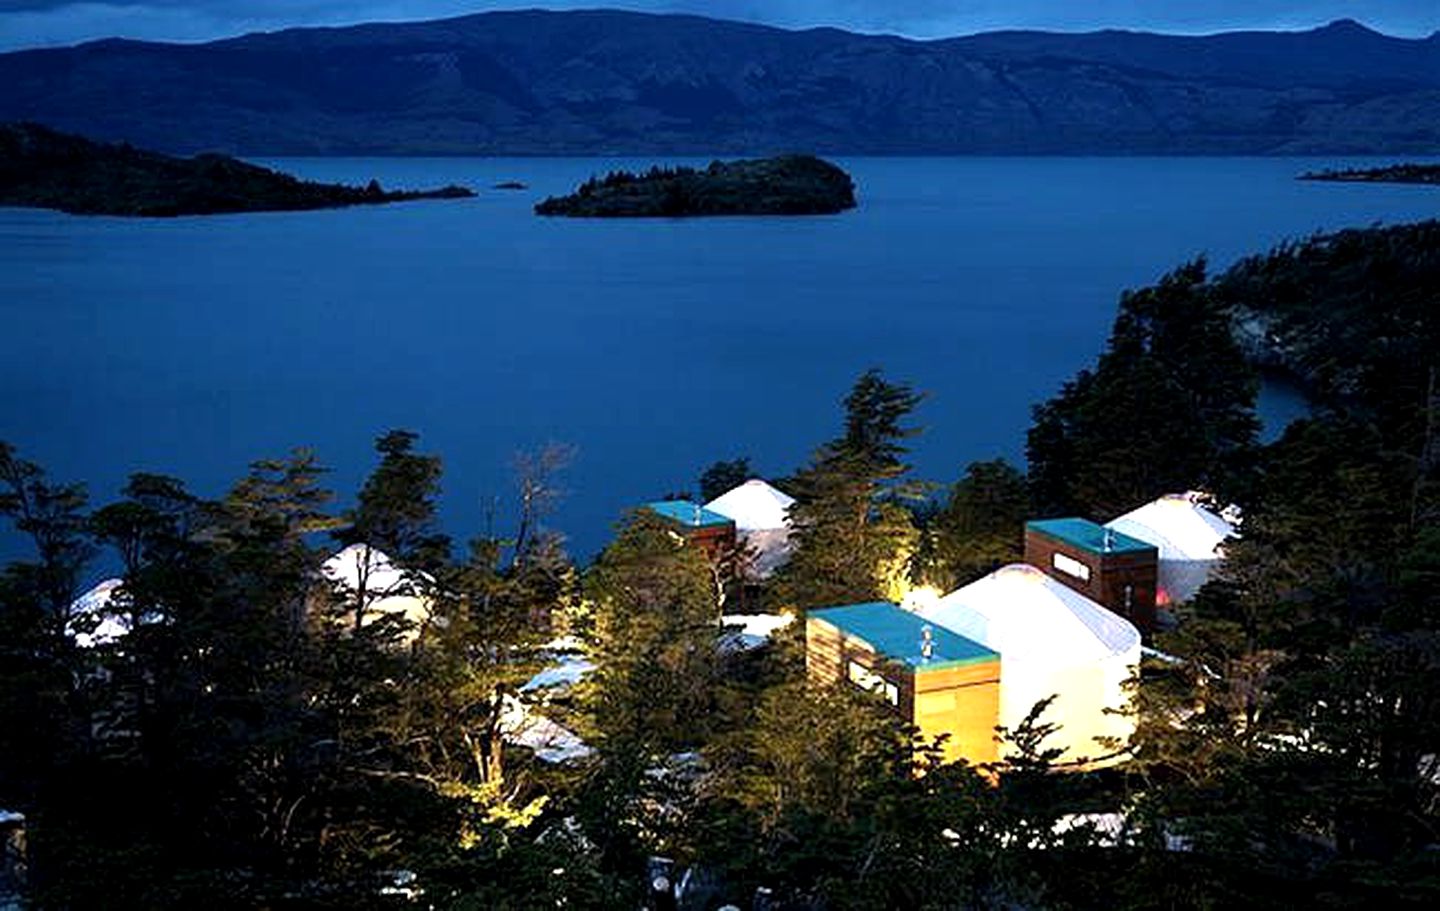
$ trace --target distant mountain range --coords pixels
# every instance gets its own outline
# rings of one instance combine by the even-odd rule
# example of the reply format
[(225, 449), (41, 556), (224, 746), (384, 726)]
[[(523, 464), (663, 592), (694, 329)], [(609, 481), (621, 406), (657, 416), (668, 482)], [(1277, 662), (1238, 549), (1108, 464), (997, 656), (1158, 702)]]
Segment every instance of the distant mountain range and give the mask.
[(29, 120), (103, 139), (186, 153), (213, 149), (234, 154), (751, 154), (798, 150), (827, 154), (1081, 153), (1252, 154), (1440, 152), (1440, 33), (1421, 40), (1386, 37), (1349, 20), (1297, 33), (1243, 32), (1193, 38), (1117, 31), (1074, 34), (1010, 31), (933, 41), (855, 34), (833, 29), (795, 31), (695, 17), (597, 11), (486, 13), (434, 22), (291, 30), (194, 45), (107, 40), (74, 47), (0, 53), (0, 120)]

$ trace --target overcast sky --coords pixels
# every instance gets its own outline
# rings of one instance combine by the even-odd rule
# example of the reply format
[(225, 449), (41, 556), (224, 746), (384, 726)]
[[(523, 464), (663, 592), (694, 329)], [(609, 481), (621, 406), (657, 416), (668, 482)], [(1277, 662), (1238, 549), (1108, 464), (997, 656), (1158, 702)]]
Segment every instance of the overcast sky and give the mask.
[(686, 12), (793, 27), (829, 25), (856, 30), (895, 33), (919, 37), (939, 37), (1000, 28), (1039, 28), (1071, 31), (1113, 27), (1197, 34), (1241, 28), (1280, 29), (1308, 28), (1339, 18), (1355, 18), (1391, 35), (1425, 36), (1440, 29), (1440, 0), (1159, 0), (621, 0), (617, 2), (490, 2), (486, 0), (147, 0), (0, 0), (0, 49), (65, 44), (114, 35), (160, 40), (194, 41), (298, 25), (331, 25), (370, 21), (438, 18), (492, 9), (529, 7), (566, 8), (610, 7), (649, 11)]

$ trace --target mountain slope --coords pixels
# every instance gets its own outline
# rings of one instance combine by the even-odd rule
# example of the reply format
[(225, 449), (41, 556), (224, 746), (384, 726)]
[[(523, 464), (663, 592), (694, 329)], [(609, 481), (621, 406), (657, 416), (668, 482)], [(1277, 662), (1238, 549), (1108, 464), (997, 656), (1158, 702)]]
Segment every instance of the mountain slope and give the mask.
[(1236, 33), (1203, 38), (1121, 32), (1066, 34), (1003, 32), (926, 42), (821, 29), (797, 32), (697, 17), (586, 11), (558, 13), (527, 11), (483, 14), (433, 22), (290, 30), (197, 45), (171, 45), (117, 40), (0, 55), (0, 119), (39, 120), (60, 128), (182, 152), (215, 149), (236, 153), (746, 153), (803, 149), (826, 153), (1248, 153), (1440, 151), (1440, 35), (1422, 40), (1387, 38), (1348, 21), (1303, 33)]

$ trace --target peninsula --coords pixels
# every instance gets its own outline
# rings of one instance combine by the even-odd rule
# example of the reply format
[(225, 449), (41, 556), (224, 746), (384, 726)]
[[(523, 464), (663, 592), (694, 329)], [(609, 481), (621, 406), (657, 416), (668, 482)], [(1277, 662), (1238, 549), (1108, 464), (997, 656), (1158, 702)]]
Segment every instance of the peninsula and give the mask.
[(1440, 165), (1406, 163), (1373, 168), (1335, 169), (1302, 174), (1299, 179), (1316, 181), (1420, 184), (1440, 185)]
[(810, 155), (788, 155), (771, 158), (710, 164), (706, 169), (653, 167), (642, 175), (621, 171), (589, 179), (571, 195), (547, 198), (535, 206), (536, 214), (575, 217), (681, 217), (735, 215), (807, 215), (836, 213), (856, 207), (853, 181), (847, 173), (835, 165)]
[(311, 182), (219, 154), (203, 154), (186, 159), (138, 149), (125, 144), (105, 144), (30, 123), (0, 125), (0, 205), (54, 209), (71, 214), (158, 217), (268, 211), (306, 210), (427, 199), (473, 197), (470, 189), (454, 185), (428, 191), (386, 191), (373, 179), (366, 188)]

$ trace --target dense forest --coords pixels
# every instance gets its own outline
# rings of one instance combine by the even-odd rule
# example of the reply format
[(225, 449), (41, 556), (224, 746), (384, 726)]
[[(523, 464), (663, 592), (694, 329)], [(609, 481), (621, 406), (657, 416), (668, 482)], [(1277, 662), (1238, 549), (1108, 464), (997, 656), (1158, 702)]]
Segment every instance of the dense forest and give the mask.
[(473, 196), (473, 191), (454, 185), (430, 191), (386, 191), (373, 179), (365, 188), (308, 181), (219, 154), (202, 154), (186, 160), (121, 144), (99, 143), (32, 123), (0, 124), (0, 205), (55, 209), (69, 214), (165, 217), (246, 212), (303, 210)]
[[(25, 888), (36, 908), (612, 908), (667, 907), (655, 882), (686, 876), (686, 907), (746, 909), (1432, 907), (1440, 900), (1440, 460), (1436, 375), (1440, 223), (1319, 235), (1244, 261), (1214, 278), (1199, 260), (1121, 298), (1110, 340), (1096, 362), (1034, 411), (1026, 473), (1002, 461), (968, 464), (948, 488), (913, 477), (905, 458), (925, 402), (921, 393), (872, 369), (844, 397), (836, 436), (777, 484), (793, 494), (794, 557), (771, 582), (744, 594), (748, 610), (791, 611), (890, 597), (922, 584), (948, 590), (1018, 557), (1026, 517), (1066, 514), (1103, 518), (1174, 490), (1204, 489), (1245, 516), (1221, 574), (1178, 612), (1131, 690), (1140, 724), (1126, 763), (1096, 773), (1057, 769), (1043, 705), (1005, 738), (1009, 757), (985, 769), (939, 762), (872, 693), (807, 685), (796, 623), (758, 650), (721, 649), (719, 619), (738, 596), (721, 554), (683, 545), (654, 515), (636, 511), (589, 567), (574, 565), (547, 519), (566, 452), (554, 448), (518, 459), (516, 529), (456, 545), (437, 524), (442, 461), (405, 430), (379, 436), (373, 473), (341, 510), (311, 452), (258, 462), (220, 499), (198, 497), (176, 478), (136, 474), (117, 503), (91, 505), (82, 484), (52, 478), (11, 446), (0, 447), (0, 506), (35, 549), (0, 578), (0, 807), (26, 816)], [(579, 643), (594, 672), (545, 699), (542, 712), (585, 742), (558, 763), (508, 737), (507, 714), (537, 670), (553, 661), (558, 637)], [(405, 591), (430, 605), (421, 621), (372, 610), (365, 576), (343, 585), (322, 570), (340, 546), (384, 553), (405, 571)], [(1291, 371), (1316, 397), (1314, 413), (1262, 445), (1255, 416), (1258, 366)], [(100, 638), (95, 614), (75, 603), (102, 548), (124, 567), (114, 600), (125, 634)], [(696, 481), (707, 496), (751, 474), (745, 458), (710, 465)]]

